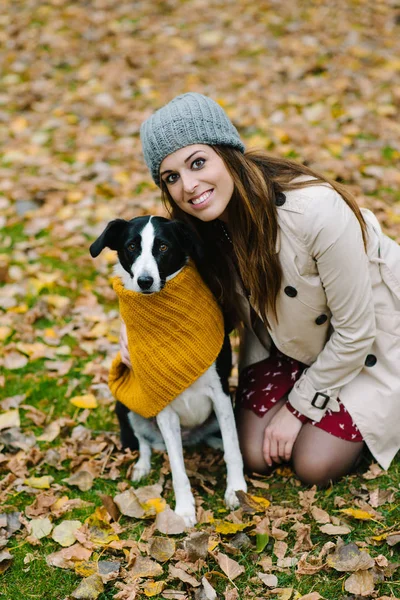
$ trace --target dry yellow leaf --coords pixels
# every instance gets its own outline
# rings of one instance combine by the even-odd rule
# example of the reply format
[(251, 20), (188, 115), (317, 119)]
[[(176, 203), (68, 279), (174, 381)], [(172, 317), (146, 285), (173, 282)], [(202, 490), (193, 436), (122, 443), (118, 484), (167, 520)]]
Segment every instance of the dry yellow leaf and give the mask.
[(81, 521), (75, 520), (66, 520), (63, 521), (53, 529), (52, 536), (53, 540), (60, 544), (61, 546), (66, 547), (72, 546), (76, 541), (75, 533), (82, 525)]
[(0, 430), (15, 427), (20, 428), (20, 419), (18, 410), (9, 410), (0, 414)]
[(145, 511), (144, 516), (145, 517), (149, 516), (163, 512), (166, 508), (167, 504), (164, 498), (150, 498), (145, 502), (140, 504)]
[(224, 521), (216, 521), (215, 531), (224, 535), (234, 534), (245, 529), (249, 525), (245, 523), (233, 523), (229, 521)]
[(24, 484), (36, 489), (49, 489), (52, 482), (53, 482), (54, 478), (51, 476), (44, 476), (40, 477), (31, 477), (24, 480)]
[(97, 408), (98, 405), (95, 396), (92, 394), (85, 394), (87, 395), (75, 396), (70, 399), (70, 403), (79, 408), (90, 409)]
[(141, 586), (141, 587), (147, 597), (151, 597), (159, 595), (163, 590), (165, 587), (166, 583), (163, 581), (155, 581), (151, 580), (146, 582)]
[(374, 519), (372, 515), (366, 511), (359, 509), (347, 508), (349, 509), (341, 509), (340, 513), (341, 512), (354, 518), (360, 520), (369, 520)]

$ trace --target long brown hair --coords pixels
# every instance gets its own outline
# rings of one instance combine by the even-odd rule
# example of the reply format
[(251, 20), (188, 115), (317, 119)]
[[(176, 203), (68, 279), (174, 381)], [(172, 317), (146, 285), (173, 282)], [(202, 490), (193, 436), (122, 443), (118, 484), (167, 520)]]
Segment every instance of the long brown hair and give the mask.
[[(165, 206), (171, 217), (185, 222), (190, 225), (203, 241), (205, 250), (205, 259), (202, 274), (235, 325), (241, 320), (241, 316), (235, 291), (235, 270), (239, 272), (244, 288), (251, 296), (251, 302), (266, 324), (268, 309), (277, 318), (276, 303), (282, 280), (282, 267), (275, 249), (278, 232), (277, 210), (275, 201), (277, 193), (303, 188), (307, 186), (327, 183), (335, 189), (351, 209), (359, 221), (365, 246), (366, 246), (366, 226), (358, 205), (345, 187), (317, 173), (308, 167), (290, 160), (273, 157), (261, 150), (249, 150), (244, 153), (227, 146), (212, 146), (216, 153), (221, 157), (232, 177), (234, 184), (234, 191), (228, 206), (229, 235), (233, 244), (233, 257), (230, 252), (223, 251), (224, 233), (223, 225), (218, 221), (204, 222), (186, 213), (174, 203), (163, 180), (162, 183), (162, 198)], [(305, 175), (311, 178), (300, 182), (293, 182), (294, 178)]]

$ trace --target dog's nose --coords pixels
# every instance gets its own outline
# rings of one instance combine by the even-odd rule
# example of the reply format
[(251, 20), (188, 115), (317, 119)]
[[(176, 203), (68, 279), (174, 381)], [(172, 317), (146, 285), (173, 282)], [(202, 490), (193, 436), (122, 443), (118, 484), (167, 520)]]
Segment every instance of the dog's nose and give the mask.
[(142, 276), (138, 277), (137, 281), (139, 286), (142, 290), (148, 290), (152, 285), (154, 281), (153, 277), (145, 275), (146, 276)]

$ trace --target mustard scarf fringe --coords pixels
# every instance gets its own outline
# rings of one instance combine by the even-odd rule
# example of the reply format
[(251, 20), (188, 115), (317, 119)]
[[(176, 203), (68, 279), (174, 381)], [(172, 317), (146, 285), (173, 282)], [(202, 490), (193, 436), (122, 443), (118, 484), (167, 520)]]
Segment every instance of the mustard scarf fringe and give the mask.
[(109, 375), (109, 386), (114, 396), (131, 410), (146, 418), (154, 417), (202, 375), (216, 359), (222, 347), (224, 336), (224, 325), (222, 313), (213, 295), (201, 278), (193, 263), (189, 262), (175, 277), (168, 282), (160, 292), (146, 294), (125, 290), (119, 277), (113, 277), (113, 287), (119, 298), (120, 314), (127, 327), (128, 345), (132, 368), (130, 369), (123, 364), (119, 352), (112, 363)]

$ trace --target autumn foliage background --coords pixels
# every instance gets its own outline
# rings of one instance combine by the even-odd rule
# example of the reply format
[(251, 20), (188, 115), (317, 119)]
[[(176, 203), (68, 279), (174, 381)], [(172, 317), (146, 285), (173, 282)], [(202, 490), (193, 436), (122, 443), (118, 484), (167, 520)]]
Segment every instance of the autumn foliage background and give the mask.
[(135, 456), (120, 452), (113, 402), (106, 383), (109, 364), (118, 347), (119, 321), (116, 300), (109, 281), (115, 253), (105, 252), (93, 262), (87, 248), (111, 218), (163, 213), (159, 191), (152, 182), (141, 156), (139, 125), (151, 113), (179, 93), (195, 91), (211, 96), (224, 107), (248, 147), (261, 147), (278, 156), (296, 159), (349, 186), (360, 205), (373, 209), (386, 233), (400, 242), (400, 6), (393, 0), (286, 1), (214, 0), (119, 1), (4, 0), (0, 17), (1, 74), (0, 85), (0, 228), (0, 339), (4, 347), (0, 360), (0, 446), (0, 499), (4, 507), (0, 519), (0, 596), (10, 600), (33, 598), (115, 598), (126, 600), (148, 596), (160, 598), (273, 598), (395, 598), (398, 589), (399, 461), (385, 474), (375, 465), (326, 490), (307, 490), (284, 468), (268, 479), (253, 478), (242, 508), (229, 516), (223, 508), (223, 465), (220, 453), (198, 449), (186, 455), (199, 506), (201, 540), (190, 533), (171, 533), (171, 523), (156, 525), (172, 498), (168, 462), (162, 453), (154, 457), (155, 471), (133, 497), (126, 476)]

